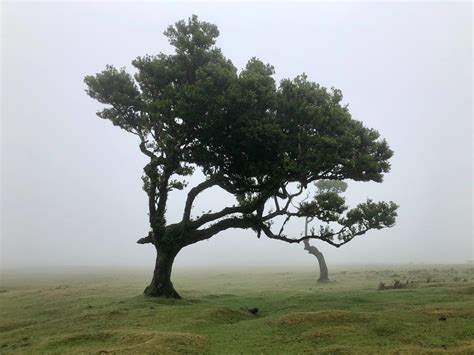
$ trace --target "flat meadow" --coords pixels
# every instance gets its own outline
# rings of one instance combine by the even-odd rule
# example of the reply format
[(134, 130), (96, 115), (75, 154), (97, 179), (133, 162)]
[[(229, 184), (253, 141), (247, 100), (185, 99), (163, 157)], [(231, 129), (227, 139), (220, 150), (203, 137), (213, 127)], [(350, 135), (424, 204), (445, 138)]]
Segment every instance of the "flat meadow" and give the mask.
[[(405, 354), (436, 353), (474, 354), (474, 269), (473, 265), (441, 266), (408, 265), (392, 266), (339, 267), (330, 272), (330, 283), (318, 284), (315, 270), (276, 271), (262, 270), (176, 271), (173, 280), (182, 300), (153, 299), (141, 293), (151, 277), (150, 270), (72, 270), (60, 272), (3, 272), (0, 293), (0, 353), (46, 354), (118, 354), (122, 353), (143, 354), (205, 353), (214, 354), (295, 354), (302, 353), (343, 354), (400, 353)], [(256, 315), (240, 309), (246, 307), (260, 309)], [(396, 280), (400, 280), (401, 289), (389, 288)], [(384, 290), (378, 289), (381, 282), (385, 284)]]

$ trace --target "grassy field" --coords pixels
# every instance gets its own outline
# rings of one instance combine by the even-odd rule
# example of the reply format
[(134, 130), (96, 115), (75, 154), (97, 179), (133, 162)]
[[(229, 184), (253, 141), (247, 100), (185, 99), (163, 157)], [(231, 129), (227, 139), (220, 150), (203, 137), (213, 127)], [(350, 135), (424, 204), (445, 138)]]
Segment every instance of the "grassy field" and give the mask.
[[(97, 354), (120, 353), (202, 353), (225, 354), (260, 353), (326, 353), (330, 354), (411, 353), (474, 353), (474, 269), (470, 266), (446, 267), (407, 266), (387, 269), (371, 267), (335, 271), (330, 275), (333, 281), (326, 284), (317, 284), (315, 272), (222, 272), (217, 273), (177, 272), (174, 278), (175, 286), (185, 299), (169, 300), (146, 298), (141, 293), (149, 278), (149, 271), (70, 272), (66, 274), (38, 274), (4, 273), (1, 286), (0, 353), (86, 353)], [(380, 281), (391, 284), (395, 279), (409, 282), (404, 289), (377, 290)], [(240, 307), (258, 307), (260, 311), (257, 316), (241, 311)]]

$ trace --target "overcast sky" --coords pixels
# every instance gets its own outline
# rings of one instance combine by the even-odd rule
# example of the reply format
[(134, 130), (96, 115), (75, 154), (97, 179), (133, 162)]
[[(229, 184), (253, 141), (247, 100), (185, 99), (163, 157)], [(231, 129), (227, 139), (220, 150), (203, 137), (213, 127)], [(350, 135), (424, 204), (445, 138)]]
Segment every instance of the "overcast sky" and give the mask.
[[(472, 3), (437, 2), (359, 3), (352, 2), (290, 3), (128, 3), (124, 2), (40, 3), (2, 2), (1, 35), (2, 83), (2, 192), (1, 259), (4, 268), (39, 266), (153, 266), (155, 250), (149, 245), (138, 245), (134, 242), (147, 234), (147, 198), (141, 187), (142, 168), (147, 160), (139, 152), (136, 138), (94, 115), (101, 106), (85, 94), (84, 76), (103, 70), (107, 63), (132, 70), (130, 63), (137, 55), (171, 53), (171, 48), (162, 34), (167, 26), (192, 14), (217, 25), (221, 33), (217, 44), (239, 69), (253, 56), (275, 66), (277, 80), (306, 72), (311, 80), (341, 89), (354, 117), (380, 132), (395, 152), (391, 171), (382, 183), (352, 183), (346, 195), (352, 205), (371, 197), (376, 200), (393, 200), (400, 205), (398, 222), (394, 228), (370, 232), (339, 249), (318, 243), (329, 265), (348, 263), (463, 263), (473, 258), (472, 52)], [(177, 258), (177, 267), (248, 266), (275, 266), (306, 265), (314, 268), (316, 260), (300, 246), (256, 237), (252, 231), (232, 230), (184, 249)], [(215, 189), (200, 200), (196, 210), (216, 208), (230, 199)], [(167, 212), (171, 222), (182, 213), (184, 195), (174, 194)], [(297, 237), (304, 227), (292, 226), (292, 234)]]

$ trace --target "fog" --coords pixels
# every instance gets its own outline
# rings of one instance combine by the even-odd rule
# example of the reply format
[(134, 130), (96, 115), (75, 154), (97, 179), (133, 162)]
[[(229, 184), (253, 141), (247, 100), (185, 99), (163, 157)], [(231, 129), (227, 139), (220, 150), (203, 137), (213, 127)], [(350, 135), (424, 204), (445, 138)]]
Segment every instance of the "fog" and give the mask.
[[(130, 63), (136, 56), (173, 51), (162, 33), (167, 26), (194, 14), (217, 25), (221, 33), (216, 46), (240, 69), (253, 55), (275, 66), (277, 81), (306, 72), (311, 80), (341, 89), (353, 116), (381, 133), (394, 151), (391, 170), (382, 183), (350, 183), (346, 195), (351, 206), (369, 197), (375, 200), (392, 200), (400, 204), (398, 222), (393, 228), (369, 232), (339, 249), (314, 241), (325, 255), (329, 266), (339, 264), (402, 263), (463, 263), (473, 259), (472, 50), (472, 6), (470, 2), (322, 3), (149, 3), (103, 2), (61, 3), (3, 2), (1, 43), (2, 93), (1, 261), (3, 268), (82, 266), (153, 267), (154, 247), (134, 243), (148, 233), (147, 198), (142, 189), (141, 174), (147, 159), (139, 152), (137, 138), (94, 115), (101, 106), (85, 94), (84, 76), (101, 71), (107, 63), (133, 71)], [(316, 266), (316, 259), (304, 251), (302, 246), (257, 237), (253, 231), (231, 230), (184, 249), (176, 259), (176, 268)], [(216, 188), (201, 198), (195, 211), (215, 209), (231, 199)], [(184, 194), (172, 194), (168, 211), (169, 222), (182, 215)], [(304, 228), (302, 223), (291, 227), (292, 236), (298, 236)], [(191, 178), (191, 185), (200, 181), (200, 175)]]

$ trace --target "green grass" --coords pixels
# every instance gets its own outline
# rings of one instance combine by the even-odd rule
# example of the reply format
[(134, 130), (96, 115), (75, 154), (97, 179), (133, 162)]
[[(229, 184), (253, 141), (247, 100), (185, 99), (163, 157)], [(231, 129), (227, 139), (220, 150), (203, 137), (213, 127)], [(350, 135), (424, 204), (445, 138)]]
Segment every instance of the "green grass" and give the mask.
[[(258, 353), (325, 353), (329, 354), (412, 353), (474, 353), (474, 269), (468, 266), (427, 268), (413, 267), (386, 269), (363, 268), (331, 273), (331, 283), (317, 284), (315, 272), (257, 272), (253, 273), (225, 272), (216, 273), (178, 272), (174, 278), (175, 286), (185, 299), (181, 300), (156, 299), (145, 297), (141, 293), (150, 276), (148, 272), (127, 271), (52, 274), (47, 277), (40, 273), (36, 274), (4, 273), (0, 293), (1, 304), (0, 325), (0, 353), (91, 353), (95, 354), (118, 353), (202, 353), (225, 354)], [(406, 289), (377, 291), (379, 281), (390, 283), (395, 279), (411, 280)], [(239, 307), (258, 307), (260, 311), (258, 317), (241, 311)], [(439, 320), (442, 315), (448, 319)]]

